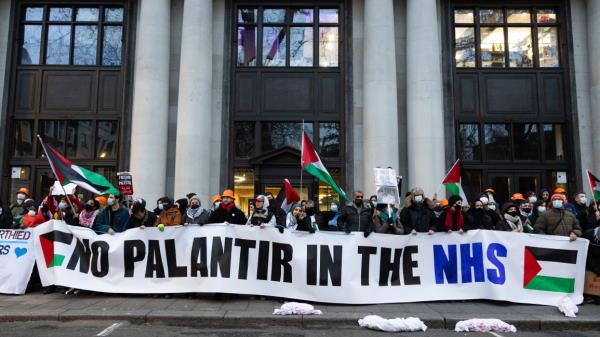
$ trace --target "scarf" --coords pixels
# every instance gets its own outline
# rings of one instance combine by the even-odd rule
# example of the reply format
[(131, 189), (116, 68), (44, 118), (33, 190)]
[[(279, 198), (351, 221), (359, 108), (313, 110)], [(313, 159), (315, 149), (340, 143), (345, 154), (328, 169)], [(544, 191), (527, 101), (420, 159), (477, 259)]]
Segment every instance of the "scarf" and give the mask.
[(514, 217), (507, 213), (504, 214), (504, 219), (508, 222), (512, 230), (517, 229), (522, 230), (523, 226), (521, 220), (519, 216)]
[(98, 213), (97, 209), (93, 211), (88, 211), (84, 210), (80, 212), (79, 217), (79, 221), (80, 225), (84, 227), (91, 228), (94, 222), (95, 218)]
[(220, 206), (220, 208), (221, 208), (228, 212), (232, 211), (235, 207), (235, 203), (232, 202), (231, 204), (227, 205), (222, 203)]
[(188, 207), (186, 212), (186, 216), (190, 218), (190, 219), (194, 219), (200, 216), (201, 216), (204, 211), (205, 210), (201, 207), (197, 208), (198, 209), (193, 209), (190, 207)]
[[(387, 223), (388, 223), (389, 217), (388, 213), (383, 211), (379, 211), (378, 215), (382, 221), (382, 222)], [(397, 221), (397, 217), (395, 212), (392, 212), (392, 224), (396, 224)]]
[[(446, 212), (445, 225), (446, 230), (457, 230), (462, 229), (464, 224), (464, 220), (462, 210), (457, 211), (453, 208), (449, 208)], [(454, 224), (454, 217), (456, 213), (457, 219), (456, 224)]]

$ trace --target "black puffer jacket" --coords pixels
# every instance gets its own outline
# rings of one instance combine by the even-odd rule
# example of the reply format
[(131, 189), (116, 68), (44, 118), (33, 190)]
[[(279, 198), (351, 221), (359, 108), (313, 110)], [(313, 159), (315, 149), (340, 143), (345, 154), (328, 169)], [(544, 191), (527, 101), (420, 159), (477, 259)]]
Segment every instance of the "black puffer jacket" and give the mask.
[(411, 196), (405, 197), (404, 207), (400, 213), (400, 221), (404, 227), (404, 233), (407, 234), (411, 233), (413, 229), (419, 232), (427, 232), (430, 230), (436, 231), (436, 222), (435, 215), (432, 209), (434, 203), (426, 197), (422, 203), (414, 203)]
[(344, 207), (338, 220), (338, 228), (347, 232), (367, 232), (369, 233), (373, 231), (372, 213), (373, 209), (364, 207), (358, 208), (353, 204)]
[(8, 207), (4, 207), (0, 205), (0, 229), (12, 229), (13, 227), (13, 216)]

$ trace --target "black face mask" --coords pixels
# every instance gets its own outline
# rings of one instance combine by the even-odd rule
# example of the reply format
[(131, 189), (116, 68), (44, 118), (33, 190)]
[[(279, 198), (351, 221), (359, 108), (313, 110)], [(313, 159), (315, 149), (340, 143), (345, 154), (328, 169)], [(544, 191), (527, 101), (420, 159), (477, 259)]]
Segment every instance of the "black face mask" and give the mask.
[(201, 206), (199, 205), (197, 205), (193, 204), (195, 205), (191, 205), (191, 209), (197, 209)]
[(363, 204), (363, 200), (361, 199), (355, 199), (354, 202), (356, 206), (361, 207)]
[(434, 211), (439, 212), (441, 212), (443, 210), (441, 206), (436, 206), (435, 208), (434, 206)]
[(485, 211), (481, 208), (476, 208), (475, 207), (474, 212), (478, 213), (482, 213)]
[(462, 205), (454, 205), (454, 209), (456, 210), (460, 210), (462, 207)]
[(307, 208), (306, 207), (305, 212), (307, 215), (307, 216), (311, 216), (315, 214), (315, 210), (311, 208)]
[(523, 208), (522, 210), (527, 213), (531, 212), (533, 210), (530, 208)]
[(88, 204), (87, 203), (84, 207), (85, 210), (88, 211), (88, 212), (93, 210), (93, 206)]
[(519, 214), (515, 211), (511, 212), (507, 212), (507, 214), (509, 214), (511, 216), (515, 217)]

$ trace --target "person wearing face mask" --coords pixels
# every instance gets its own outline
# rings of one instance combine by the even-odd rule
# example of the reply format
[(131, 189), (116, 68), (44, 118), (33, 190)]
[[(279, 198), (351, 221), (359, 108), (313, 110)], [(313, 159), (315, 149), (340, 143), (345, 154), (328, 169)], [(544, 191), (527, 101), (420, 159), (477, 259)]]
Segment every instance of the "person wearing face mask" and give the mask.
[(528, 191), (526, 194), (526, 198), (529, 203), (533, 206), (538, 200), (537, 195), (532, 191)]
[(349, 204), (344, 207), (338, 220), (338, 229), (344, 231), (348, 234), (352, 232), (363, 232), (364, 236), (368, 237), (373, 230), (372, 217), (372, 209), (365, 207), (363, 199), (365, 194), (361, 191), (355, 191), (353, 194), (353, 203)]
[(169, 197), (165, 196), (161, 197), (162, 198), (157, 199), (157, 205), (153, 211), (157, 217), (162, 213), (165, 208), (165, 205), (170, 202), (170, 201)]
[(192, 224), (203, 225), (207, 223), (209, 216), (208, 211), (201, 207), (201, 203), (200, 198), (196, 195), (190, 196), (189, 206), (185, 212), (183, 216), (183, 224), (186, 225)]
[(510, 202), (503, 204), (502, 211), (502, 219), (495, 225), (495, 230), (502, 231), (523, 232), (523, 224), (520, 216), (519, 215), (519, 207), (517, 204)]
[(477, 200), (473, 202), (472, 206), (466, 215), (465, 226), (468, 230), (475, 229), (481, 229), (490, 230), (494, 228), (493, 224), (492, 219), (487, 213), (481, 200)]
[(247, 219), (243, 212), (235, 205), (235, 198), (233, 190), (225, 189), (221, 195), (222, 202), (219, 207), (214, 210), (210, 216), (209, 223), (224, 223), (231, 224), (246, 225)]
[(179, 207), (178, 203), (173, 203), (172, 199), (168, 198), (165, 200), (163, 199), (162, 207), (163, 209), (157, 217), (157, 220), (154, 226), (158, 226), (159, 224), (163, 224), (166, 226), (176, 226), (182, 224), (182, 214)]
[(23, 206), (24, 201), (30, 196), (29, 189), (23, 187), (18, 190), (15, 195), (16, 199), (9, 206), (10, 211), (15, 221), (19, 221), (27, 211)]
[(33, 228), (45, 222), (46, 221), (42, 213), (41, 208), (37, 208), (33, 203), (28, 203), (27, 208), (27, 213), (22, 217), (21, 226), (19, 226), (23, 229), (29, 228)]
[(307, 200), (304, 207), (304, 212), (307, 216), (307, 220), (309, 220), (311, 227), (308, 231), (312, 233), (317, 230), (320, 230), (325, 227), (322, 214), (318, 209), (317, 206), (313, 200)]
[(157, 217), (153, 212), (146, 210), (146, 201), (140, 198), (133, 201), (133, 204), (131, 210), (131, 214), (128, 222), (127, 229), (136, 228), (144, 229), (147, 227), (152, 227), (156, 222)]
[(333, 199), (329, 207), (329, 210), (321, 212), (321, 217), (323, 225), (321, 226), (323, 230), (336, 231), (338, 230), (337, 225), (338, 218), (340, 217), (341, 213), (339, 209), (339, 200)]
[[(433, 234), (436, 230), (436, 217), (433, 210), (433, 202), (429, 199), (425, 197), (423, 189), (416, 186), (404, 200), (404, 206), (400, 213), (400, 222), (404, 227), (404, 233), (415, 235), (418, 233), (426, 233)], [(441, 211), (440, 216), (443, 214), (442, 207), (440, 201), (440, 208), (437, 209)]]
[(368, 206), (371, 208), (375, 209), (378, 203), (377, 200), (377, 196), (375, 195), (371, 195), (369, 198), (369, 202)]
[(453, 195), (448, 199), (450, 207), (443, 212), (439, 219), (440, 223), (440, 230), (446, 231), (449, 233), (454, 231), (458, 231), (461, 234), (465, 232), (468, 228), (465, 226), (465, 214), (462, 210), (462, 198), (457, 195)]
[(483, 191), (482, 195), (486, 196), (488, 200), (487, 205), (488, 208), (494, 210), (492, 211), (499, 212), (500, 210), (500, 203), (496, 202), (495, 198), (496, 194), (494, 189), (490, 188), (488, 188)]
[(0, 199), (0, 229), (13, 229), (13, 218), (12, 213), (11, 213), (9, 208), (5, 206), (5, 205)]
[(100, 205), (98, 201), (94, 199), (90, 199), (84, 204), (84, 208), (79, 214), (79, 225), (88, 228), (92, 228), (96, 217), (99, 212)]
[(579, 222), (580, 227), (581, 227), (583, 232), (596, 227), (598, 223), (596, 216), (595, 211), (592, 206), (588, 206), (588, 198), (584, 192), (578, 192), (574, 198), (575, 202), (573, 203), (574, 209), (574, 213)]
[(479, 195), (479, 200), (483, 204), (483, 208), (485, 212), (491, 219), (493, 225), (495, 225), (498, 221), (502, 220), (501, 219), (500, 215), (496, 207), (496, 203), (489, 200), (488, 194), (484, 194)]
[(550, 202), (551, 207), (541, 214), (537, 220), (533, 231), (536, 233), (552, 235), (569, 236), (570, 240), (573, 241), (582, 234), (581, 228), (577, 219), (573, 213), (565, 210), (566, 198), (564, 195), (556, 193), (550, 198), (551, 204)]
[(546, 210), (547, 209), (546, 204), (543, 200), (538, 200), (535, 204), (533, 208), (533, 221), (532, 225), (535, 229), (535, 224), (542, 213), (544, 213)]
[(519, 207), (519, 216), (523, 225), (523, 231), (526, 233), (532, 233), (533, 231), (534, 220), (533, 209), (533, 204), (529, 203), (528, 199), (522, 203)]
[(78, 225), (78, 215), (75, 210), (71, 206), (68, 202), (66, 197), (62, 196), (60, 200), (57, 208), (53, 216), (54, 220), (61, 220), (65, 222), (69, 225), (74, 225), (72, 226)]
[(119, 232), (124, 232), (127, 228), (129, 221), (129, 212), (126, 207), (121, 206), (119, 196), (110, 194), (107, 199), (107, 207), (96, 216), (92, 229), (100, 234), (105, 234), (107, 233), (112, 235)]
[(373, 217), (373, 223), (375, 232), (385, 234), (394, 234), (399, 235), (404, 233), (404, 229), (401, 223), (399, 222), (396, 211), (392, 209), (393, 210), (388, 211), (389, 205), (380, 203), (375, 206), (376, 208)]

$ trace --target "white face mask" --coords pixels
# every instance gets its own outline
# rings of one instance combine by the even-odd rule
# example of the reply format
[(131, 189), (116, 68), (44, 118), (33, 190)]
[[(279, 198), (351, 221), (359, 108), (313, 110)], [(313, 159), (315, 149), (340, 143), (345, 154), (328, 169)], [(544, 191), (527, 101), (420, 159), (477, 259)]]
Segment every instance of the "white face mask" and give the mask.
[(414, 198), (415, 202), (419, 203), (423, 202), (423, 196), (421, 195), (416, 195)]
[(488, 207), (490, 210), (496, 210), (496, 205), (494, 204), (489, 204)]
[(532, 204), (537, 202), (537, 197), (533, 196), (532, 196), (528, 198), (529, 202), (530, 203)]
[(336, 212), (338, 211), (338, 209), (337, 205), (331, 205), (330, 210)]
[(538, 211), (540, 214), (546, 211), (546, 207), (542, 206), (540, 207), (538, 207)]
[(484, 205), (488, 204), (489, 200), (487, 197), (483, 197), (483, 196), (479, 199)]
[(221, 203), (222, 202), (216, 202), (214, 206), (215, 209), (219, 207)]
[(161, 203), (158, 204), (158, 209), (161, 210), (163, 210), (164, 209), (164, 205)]
[(585, 197), (580, 197), (580, 204), (582, 205), (586, 205), (588, 200), (587, 201), (587, 197), (583, 196)]
[(65, 209), (67, 206), (67, 204), (63, 202), (60, 202), (59, 204), (59, 208), (61, 209)]
[(31, 210), (29, 210), (28, 213), (29, 216), (35, 216), (36, 215), (35, 211)]
[(21, 201), (25, 200), (26, 197), (25, 194), (20, 193), (18, 194), (17, 195), (17, 200), (21, 200)]
[(563, 201), (561, 200), (553, 200), (552, 203), (553, 208), (562, 208), (563, 206)]

